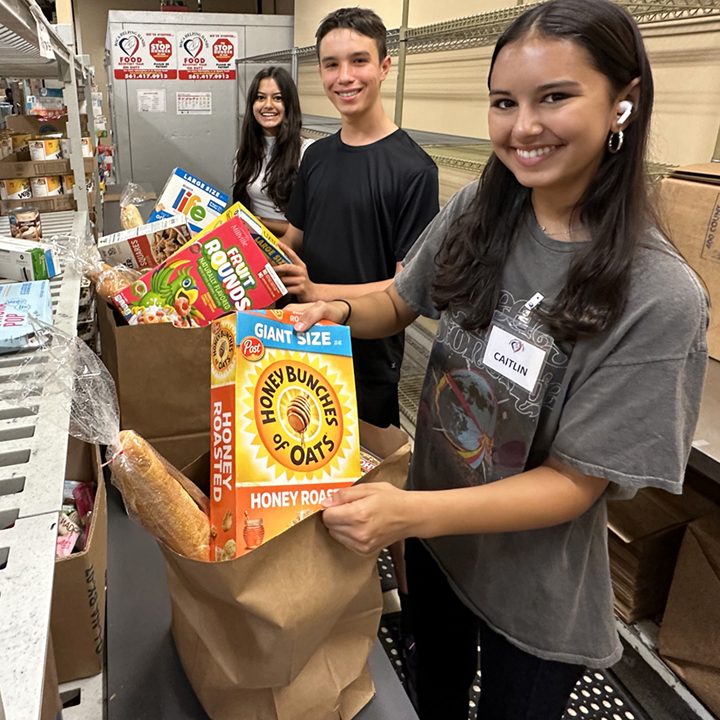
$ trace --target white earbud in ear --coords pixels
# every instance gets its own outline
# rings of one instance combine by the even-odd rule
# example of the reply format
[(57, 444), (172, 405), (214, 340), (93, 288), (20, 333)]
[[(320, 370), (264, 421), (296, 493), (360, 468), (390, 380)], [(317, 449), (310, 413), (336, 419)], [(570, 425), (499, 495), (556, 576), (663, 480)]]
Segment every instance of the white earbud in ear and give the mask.
[(627, 121), (631, 114), (633, 110), (633, 104), (628, 101), (621, 101), (619, 104), (619, 108), (622, 114), (618, 119), (618, 125), (623, 125)]

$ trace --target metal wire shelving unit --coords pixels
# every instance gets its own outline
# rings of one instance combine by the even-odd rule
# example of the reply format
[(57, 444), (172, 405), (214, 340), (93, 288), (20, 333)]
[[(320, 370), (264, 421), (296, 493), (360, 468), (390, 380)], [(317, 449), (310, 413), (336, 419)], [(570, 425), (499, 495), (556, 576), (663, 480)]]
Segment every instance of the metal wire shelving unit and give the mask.
[[(423, 26), (391, 29), (386, 36), (389, 55), (400, 55), (395, 103), (395, 123), (401, 126), (404, 97), (405, 66), (402, 58), (403, 54), (415, 55), (425, 53), (461, 50), (492, 45), (511, 22), (528, 9), (541, 3), (532, 3)], [(620, 0), (618, 4), (624, 6), (639, 24), (645, 26), (672, 21), (720, 17), (720, 0), (658, 0), (643, 2)], [(478, 139), (463, 147), (456, 142), (449, 143), (439, 142), (435, 145), (422, 145), (439, 166), (461, 170), (479, 175), (490, 153), (489, 141)], [(293, 76), (297, 83), (299, 66), (317, 63), (315, 46), (305, 46), (239, 59), (238, 65), (259, 65), (278, 64), (291, 66)], [(673, 168), (666, 165), (654, 165), (649, 168), (652, 175), (661, 176), (668, 174)], [(312, 128), (305, 132), (312, 137), (323, 137), (323, 131)]]
[[(54, 401), (49, 388), (39, 393), (32, 407), (16, 407), (6, 401), (0, 402), (0, 716), (6, 720), (35, 720), (40, 718), (48, 656), (49, 626), (54, 571), (58, 513), (62, 508), (69, 421), (68, 410)], [(0, 0), (0, 76), (60, 80), (64, 86), (64, 97), (68, 110), (68, 134), (72, 142), (71, 164), (78, 188), (85, 188), (85, 174), (81, 148), (81, 132), (78, 89), (85, 88), (89, 99), (91, 75), (86, 62), (67, 47), (44, 17), (34, 0)], [(65, 267), (63, 274), (50, 281), (55, 326), (71, 336), (76, 334), (81, 278), (73, 268)], [(42, 214), (44, 235), (85, 235), (90, 229), (87, 195), (76, 191), (78, 210)], [(33, 350), (0, 356), (0, 385), (27, 362), (34, 363)], [(0, 218), (0, 234), (9, 235), (8, 218)]]

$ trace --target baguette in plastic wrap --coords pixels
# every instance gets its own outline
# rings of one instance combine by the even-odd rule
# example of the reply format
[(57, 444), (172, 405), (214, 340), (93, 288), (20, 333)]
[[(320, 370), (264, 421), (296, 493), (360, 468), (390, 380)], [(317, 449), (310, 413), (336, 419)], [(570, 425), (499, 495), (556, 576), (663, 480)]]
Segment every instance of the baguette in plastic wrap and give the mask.
[(176, 553), (194, 559), (208, 561), (210, 526), (209, 519), (178, 481), (173, 477), (150, 445), (133, 431), (127, 430), (120, 433), (121, 452), (112, 463), (113, 482), (121, 492), (128, 512), (137, 518), (143, 527)]

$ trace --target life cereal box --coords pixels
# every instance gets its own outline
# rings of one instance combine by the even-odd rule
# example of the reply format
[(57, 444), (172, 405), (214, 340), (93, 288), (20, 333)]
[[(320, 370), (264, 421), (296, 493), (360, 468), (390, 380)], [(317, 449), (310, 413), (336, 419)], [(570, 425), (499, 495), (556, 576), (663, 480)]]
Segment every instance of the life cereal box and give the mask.
[(214, 560), (224, 560), (239, 556), (274, 537), (319, 509), (322, 501), (338, 489), (352, 484), (361, 476), (357, 410), (349, 328), (325, 322), (299, 335), (292, 328), (300, 315), (288, 311), (270, 310), (224, 316), (212, 323), (211, 401), (212, 451), (211, 523), (214, 529)]
[(149, 220), (151, 222), (176, 215), (180, 215), (184, 217), (192, 233), (196, 234), (206, 227), (220, 215), (227, 204), (229, 196), (181, 168), (175, 168), (158, 198), (155, 209)]
[(233, 311), (265, 308), (287, 293), (285, 287), (241, 221), (236, 217), (188, 244), (162, 263), (116, 295), (113, 300), (129, 324), (141, 324), (171, 322), (179, 327), (192, 327), (209, 325), (213, 319)]

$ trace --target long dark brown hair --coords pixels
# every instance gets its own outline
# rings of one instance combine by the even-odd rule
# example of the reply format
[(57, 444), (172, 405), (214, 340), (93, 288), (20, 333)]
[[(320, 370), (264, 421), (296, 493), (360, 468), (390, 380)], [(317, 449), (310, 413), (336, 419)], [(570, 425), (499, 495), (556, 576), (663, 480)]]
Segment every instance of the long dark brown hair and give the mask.
[(262, 128), (255, 118), (253, 111), (253, 105), (257, 97), (260, 83), (263, 79), (270, 78), (276, 82), (281, 94), (284, 107), (284, 118), (279, 127), (265, 173), (263, 187), (274, 204), (284, 213), (297, 175), (300, 157), (302, 118), (297, 89), (289, 73), (281, 67), (270, 66), (257, 73), (251, 83), (247, 94), (245, 114), (241, 131), (240, 145), (236, 157), (235, 181), (233, 188), (233, 201), (242, 203), (251, 210), (255, 210), (247, 192), (247, 186), (257, 179), (262, 169), (265, 147)]
[[(624, 145), (617, 154), (605, 153), (597, 172), (573, 212), (590, 234), (590, 241), (576, 252), (564, 287), (551, 307), (535, 311), (557, 339), (574, 339), (596, 335), (610, 328), (622, 313), (628, 299), (632, 261), (649, 228), (658, 225), (649, 201), (645, 162), (654, 91), (651, 70), (639, 30), (628, 12), (608, 0), (550, 0), (517, 18), (498, 40), (492, 59), (488, 85), (497, 56), (505, 46), (533, 33), (546, 38), (571, 40), (586, 51), (595, 68), (606, 76), (613, 92), (618, 93), (639, 76), (639, 101), (633, 111), (631, 124), (624, 129)], [(464, 307), (464, 329), (477, 330), (489, 326), (501, 292), (502, 271), (521, 223), (531, 211), (530, 190), (520, 184), (510, 170), (493, 153), (482, 174), (476, 196), (463, 216), (454, 224), (437, 257), (438, 271), (433, 290), (438, 310)]]

